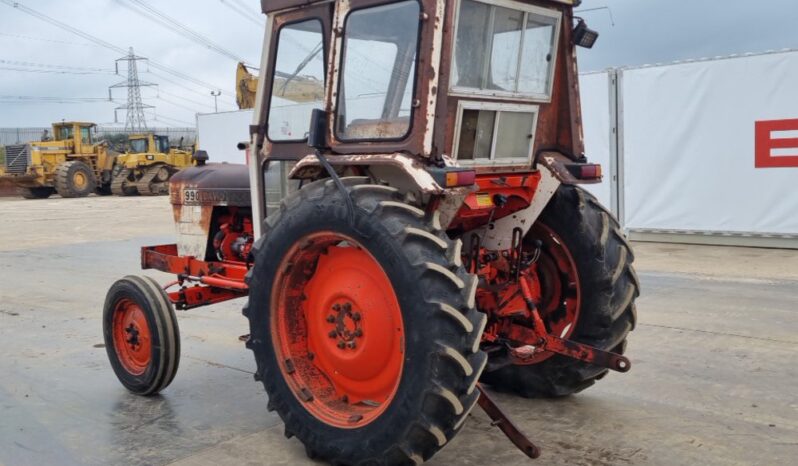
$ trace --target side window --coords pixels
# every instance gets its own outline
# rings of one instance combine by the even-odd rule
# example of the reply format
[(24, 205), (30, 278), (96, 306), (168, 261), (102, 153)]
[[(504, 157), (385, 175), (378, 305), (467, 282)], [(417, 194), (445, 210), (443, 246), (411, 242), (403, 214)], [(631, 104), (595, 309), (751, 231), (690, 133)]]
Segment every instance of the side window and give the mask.
[(538, 107), (534, 105), (496, 104), (477, 102), (462, 102), (459, 114), (459, 131), (456, 148), (457, 160), (466, 162), (471, 161), (488, 164), (527, 163), (531, 154), (537, 118)]
[(322, 23), (318, 20), (312, 19), (286, 25), (280, 29), (277, 40), (277, 49), (272, 86), (268, 126), (268, 138), (272, 141), (301, 141), (307, 138), (311, 113), (314, 108), (323, 108), (325, 80)]
[(90, 128), (89, 128), (84, 127), (80, 129), (81, 137), (81, 142), (84, 144), (91, 144)]
[(355, 140), (400, 139), (410, 131), (415, 69), (418, 41), (420, 6), (416, 0), (402, 2), (361, 9), (350, 13), (346, 21), (343, 45), (342, 70), (340, 74), (339, 92), (336, 113), (336, 135), (341, 140), (348, 141)]
[(545, 100), (550, 97), (555, 55), (561, 17), (559, 12), (517, 2), (508, 1), (499, 6), (476, 0), (461, 0), (458, 15), (451, 83), (452, 89), (461, 93), (516, 97)]

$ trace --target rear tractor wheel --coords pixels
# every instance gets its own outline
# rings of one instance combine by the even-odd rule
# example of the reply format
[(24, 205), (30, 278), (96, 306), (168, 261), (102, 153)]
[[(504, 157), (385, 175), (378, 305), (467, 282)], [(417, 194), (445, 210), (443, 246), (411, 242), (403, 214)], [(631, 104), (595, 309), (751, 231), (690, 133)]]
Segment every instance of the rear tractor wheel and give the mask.
[(454, 436), (479, 398), (476, 382), (488, 359), (478, 346), (487, 317), (475, 309), (476, 277), (465, 272), (460, 260), (460, 243), (452, 241), (437, 227), (437, 219), (406, 203), (394, 188), (369, 184), (367, 178), (342, 178), (354, 206), (353, 223), (343, 195), (330, 179), (311, 183), (284, 200), (279, 211), (265, 220), (263, 237), (254, 245), (255, 265), (248, 275), (250, 297), (244, 312), (250, 322), (251, 337), (246, 345), (254, 352), (257, 368), (256, 379), (262, 381), (269, 396), (269, 408), (277, 411), (285, 423), (286, 435), (300, 438), (309, 456), (336, 464), (405, 464), (428, 459)]
[(85, 163), (81, 161), (69, 161), (61, 164), (56, 167), (55, 180), (55, 189), (61, 197), (68, 198), (85, 197), (94, 192), (96, 188), (96, 180), (92, 169)]
[(103, 314), (103, 327), (106, 350), (113, 369), (122, 385), (132, 392), (139, 395), (155, 395), (169, 385), (177, 372), (180, 354), (179, 332), (176, 317), (172, 306), (165, 292), (154, 280), (148, 277), (128, 276), (113, 284), (106, 297)]
[(31, 188), (19, 188), (18, 191), (21, 196), (26, 199), (44, 199), (48, 198), (55, 192), (54, 188), (50, 187), (35, 187)]
[[(634, 328), (636, 320), (634, 300), (639, 294), (639, 282), (632, 266), (633, 253), (616, 220), (592, 195), (578, 187), (565, 185), (560, 187), (524, 240), (524, 246), (528, 251), (540, 244), (540, 256), (536, 264), (541, 293), (538, 309), (549, 333), (607, 351), (623, 354), (628, 333)], [(523, 364), (505, 365), (497, 370), (483, 373), (483, 381), (499, 389), (514, 392), (526, 397), (552, 397), (569, 395), (584, 390), (607, 373), (607, 369), (559, 355), (542, 353)]]

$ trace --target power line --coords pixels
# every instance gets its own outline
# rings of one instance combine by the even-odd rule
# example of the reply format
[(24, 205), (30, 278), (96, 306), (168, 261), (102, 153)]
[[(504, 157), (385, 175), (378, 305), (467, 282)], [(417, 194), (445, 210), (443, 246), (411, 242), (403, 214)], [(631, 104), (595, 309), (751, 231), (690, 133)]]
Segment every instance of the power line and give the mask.
[(57, 40), (31, 36), (17, 34), (13, 34), (5, 33), (0, 32), (0, 36), (4, 36), (21, 39), (47, 42), (71, 45), (76, 45), (90, 47), (100, 47), (96, 44), (75, 42)]
[(117, 2), (122, 3), (126, 1), (137, 5), (139, 9), (134, 8), (130, 5), (124, 5), (133, 11), (163, 26), (172, 32), (179, 34), (188, 39), (237, 62), (244, 62), (245, 60), (241, 58), (233, 52), (216, 43), (207, 37), (181, 23), (175, 19), (156, 9), (142, 0), (117, 0)]
[(240, 3), (235, 4), (228, 0), (220, 0), (221, 3), (247, 20), (259, 27), (264, 27), (265, 24), (260, 18), (247, 13), (245, 9), (243, 9)]
[(159, 89), (158, 93), (161, 94), (165, 94), (170, 96), (176, 98), (202, 106), (206, 106), (210, 108), (213, 108), (213, 104), (202, 102), (184, 97), (176, 94), (170, 93), (161, 89)]
[[(162, 75), (153, 71), (148, 71), (148, 73), (156, 77), (160, 80), (179, 86), (184, 90), (192, 93), (202, 97), (207, 97), (209, 94), (202, 92), (186, 87), (181, 84)], [(230, 105), (235, 105), (235, 102), (230, 98), (223, 95), (222, 97), (224, 97)]]
[(172, 105), (189, 111), (193, 113), (201, 113), (201, 112), (194, 108), (189, 107), (176, 102), (172, 101), (161, 96), (157, 96), (156, 99), (157, 99)]
[(92, 67), (78, 67), (63, 65), (52, 64), (36, 63), (32, 62), (0, 59), (0, 64), (29, 67), (44, 68), (72, 71), (87, 71), (102, 73), (110, 73), (115, 74), (115, 70)]
[(67, 97), (45, 96), (26, 96), (0, 95), (0, 102), (7, 103), (17, 103), (21, 104), (38, 103), (69, 103), (74, 104), (83, 103), (114, 102), (106, 97)]
[[(18, 10), (42, 20), (53, 25), (108, 49), (113, 50), (121, 54), (126, 54), (127, 50), (69, 25), (12, 0), (0, 0), (3, 3)], [(154, 61), (150, 59), (150, 66), (160, 70), (201, 87), (211, 90), (219, 90), (220, 86), (215, 86), (186, 74), (180, 71)]]
[(189, 127), (194, 127), (196, 123), (191, 123), (186, 121), (173, 118), (169, 117), (156, 115), (154, 118), (155, 121), (161, 121), (166, 123), (167, 122), (160, 119), (163, 118), (167, 120), (170, 120)]
[(109, 74), (111, 75), (116, 74), (112, 71), (107, 72), (87, 71), (82, 72), (80, 71), (51, 70), (49, 69), (36, 69), (20, 68), (8, 67), (0, 66), (0, 69), (10, 71), (24, 72), (39, 73), (62, 74), (82, 75), (86, 75)]

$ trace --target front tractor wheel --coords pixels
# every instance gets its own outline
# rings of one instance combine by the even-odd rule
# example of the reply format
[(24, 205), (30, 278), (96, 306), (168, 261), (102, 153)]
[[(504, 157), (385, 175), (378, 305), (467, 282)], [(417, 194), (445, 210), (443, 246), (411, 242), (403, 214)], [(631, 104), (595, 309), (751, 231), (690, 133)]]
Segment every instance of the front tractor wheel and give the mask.
[[(550, 334), (592, 346), (607, 351), (624, 354), (627, 335), (635, 327), (636, 315), (634, 300), (639, 294), (639, 282), (632, 266), (633, 253), (616, 220), (592, 195), (578, 187), (563, 185), (558, 190), (524, 240), (524, 248), (529, 251), (539, 247), (539, 257), (535, 265), (540, 292), (538, 310)], [(550, 353), (541, 353), (526, 361), (509, 365), (501, 363), (501, 368), (483, 374), (483, 381), (499, 389), (514, 392), (526, 397), (555, 397), (576, 393), (590, 386), (607, 373), (608, 369)]]
[(155, 395), (170, 384), (178, 369), (180, 350), (179, 332), (176, 317), (172, 306), (165, 292), (154, 280), (148, 277), (128, 276), (114, 283), (107, 294), (103, 312), (103, 327), (106, 350), (113, 369), (122, 385), (132, 392), (139, 395)]
[(55, 188), (59, 195), (64, 198), (68, 198), (85, 197), (94, 192), (96, 188), (96, 182), (94, 174), (90, 166), (81, 161), (69, 161), (61, 164), (56, 167), (55, 180)]
[(248, 277), (250, 297), (244, 312), (250, 322), (251, 336), (247, 346), (254, 351), (257, 367), (256, 378), (262, 381), (269, 396), (269, 408), (277, 411), (285, 423), (286, 435), (296, 435), (305, 445), (309, 456), (337, 464), (404, 464), (428, 459), (454, 436), (477, 401), (476, 383), (488, 359), (478, 346), (486, 317), (475, 309), (476, 277), (466, 273), (460, 262), (460, 246), (436, 227), (437, 219), (404, 202), (394, 188), (369, 184), (367, 178), (342, 178), (354, 206), (354, 221), (350, 223), (349, 212), (343, 195), (330, 180), (314, 182), (285, 199), (279, 212), (266, 219), (263, 238), (254, 245), (255, 264)]

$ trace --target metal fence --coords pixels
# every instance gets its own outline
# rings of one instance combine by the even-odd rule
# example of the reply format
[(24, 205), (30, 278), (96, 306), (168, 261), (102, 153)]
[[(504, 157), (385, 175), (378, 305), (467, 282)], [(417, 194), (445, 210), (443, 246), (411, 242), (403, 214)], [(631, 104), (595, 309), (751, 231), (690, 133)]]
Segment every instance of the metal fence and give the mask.
[[(46, 130), (49, 137), (52, 137), (52, 129), (48, 127), (28, 127), (26, 128), (0, 128), (0, 146), (15, 144), (19, 144), (41, 140)], [(190, 145), (194, 143), (196, 138), (196, 128), (165, 128), (149, 128), (146, 132), (153, 132), (160, 135), (165, 135), (169, 137), (170, 143), (177, 144), (183, 137), (183, 145)], [(98, 126), (97, 131), (98, 138), (103, 138), (112, 135), (137, 133), (134, 131), (125, 131), (123, 128)]]

